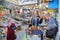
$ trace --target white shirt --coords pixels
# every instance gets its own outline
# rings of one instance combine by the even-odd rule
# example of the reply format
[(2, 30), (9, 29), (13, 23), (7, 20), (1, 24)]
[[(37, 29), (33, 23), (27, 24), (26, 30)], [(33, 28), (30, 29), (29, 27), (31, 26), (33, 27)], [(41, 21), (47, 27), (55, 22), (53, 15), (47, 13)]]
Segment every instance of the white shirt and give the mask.
[(28, 40), (40, 40), (42, 39), (37, 36), (39, 35), (32, 35), (32, 36), (31, 38), (29, 34), (27, 37)]
[(21, 35), (21, 31), (18, 31), (14, 34), (16, 34), (16, 40), (22, 40)]
[(31, 40), (40, 40), (42, 39), (37, 36), (39, 35), (33, 35), (33, 39)]

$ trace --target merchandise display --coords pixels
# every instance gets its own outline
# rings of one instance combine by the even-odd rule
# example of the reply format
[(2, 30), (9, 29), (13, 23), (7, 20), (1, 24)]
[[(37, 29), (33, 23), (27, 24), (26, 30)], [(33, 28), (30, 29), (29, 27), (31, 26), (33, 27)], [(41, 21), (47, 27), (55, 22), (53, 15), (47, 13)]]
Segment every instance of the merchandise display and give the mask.
[(0, 39), (5, 37), (5, 33), (3, 29), (4, 28), (0, 28)]

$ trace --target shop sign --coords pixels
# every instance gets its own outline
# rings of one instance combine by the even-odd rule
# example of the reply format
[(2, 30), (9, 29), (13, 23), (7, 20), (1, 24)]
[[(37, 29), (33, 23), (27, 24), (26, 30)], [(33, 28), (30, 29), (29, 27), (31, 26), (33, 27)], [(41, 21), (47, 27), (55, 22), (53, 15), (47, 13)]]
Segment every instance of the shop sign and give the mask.
[(37, 0), (18, 0), (20, 6), (21, 5), (33, 4), (37, 3)]
[(4, 2), (5, 7), (6, 7), (10, 9), (11, 9), (11, 6), (12, 4), (8, 2)]
[(52, 0), (45, 0), (48, 1), (54, 1)]
[(5, 0), (4, 5), (4, 6), (10, 9), (12, 8), (13, 10), (15, 7), (15, 5), (9, 2), (6, 2)]
[(50, 13), (55, 11), (56, 10), (50, 9), (48, 9), (47, 12)]
[(5, 1), (15, 4), (17, 4), (17, 0), (5, 0)]
[(53, 0), (52, 2), (48, 2), (48, 8), (52, 8), (50, 9), (55, 8), (53, 9), (59, 8), (59, 0)]

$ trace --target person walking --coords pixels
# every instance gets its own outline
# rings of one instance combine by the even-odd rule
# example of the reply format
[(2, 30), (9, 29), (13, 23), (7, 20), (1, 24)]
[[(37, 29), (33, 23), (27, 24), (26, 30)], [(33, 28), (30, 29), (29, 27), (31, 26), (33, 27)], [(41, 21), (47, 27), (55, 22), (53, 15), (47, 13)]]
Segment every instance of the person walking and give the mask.
[(12, 21), (12, 24), (10, 19), (9, 18), (8, 23), (7, 34), (7, 40), (14, 40), (14, 30), (11, 28), (15, 27), (15, 25)]

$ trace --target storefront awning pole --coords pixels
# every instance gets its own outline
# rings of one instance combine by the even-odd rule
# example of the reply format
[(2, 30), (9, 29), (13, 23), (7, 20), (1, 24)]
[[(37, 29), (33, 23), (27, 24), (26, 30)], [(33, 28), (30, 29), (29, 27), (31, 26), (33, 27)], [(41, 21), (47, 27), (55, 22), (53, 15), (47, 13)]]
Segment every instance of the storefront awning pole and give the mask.
[(59, 1), (59, 8), (58, 12), (59, 10), (58, 17), (58, 32), (56, 36), (56, 40), (60, 40), (60, 0)]
[(58, 29), (60, 35), (60, 0), (59, 1), (59, 13), (58, 22), (59, 26)]

